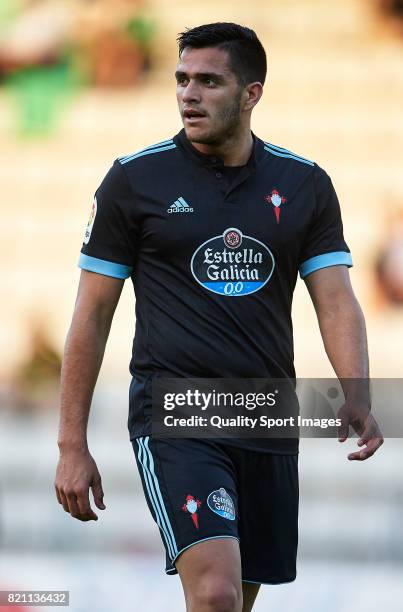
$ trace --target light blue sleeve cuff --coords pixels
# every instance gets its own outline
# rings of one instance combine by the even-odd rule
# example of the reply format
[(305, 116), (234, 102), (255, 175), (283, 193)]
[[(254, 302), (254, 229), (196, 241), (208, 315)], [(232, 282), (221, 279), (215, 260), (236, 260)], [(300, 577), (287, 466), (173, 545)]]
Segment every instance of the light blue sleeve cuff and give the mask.
[(309, 274), (320, 269), (338, 265), (345, 265), (349, 267), (353, 265), (351, 254), (344, 251), (340, 251), (338, 252), (333, 252), (319, 255), (311, 258), (302, 263), (299, 269), (299, 271), (301, 278), (305, 278)]
[(133, 268), (129, 266), (112, 262), (106, 260), (100, 259), (81, 253), (79, 259), (78, 266), (82, 269), (108, 276), (123, 279), (130, 278)]

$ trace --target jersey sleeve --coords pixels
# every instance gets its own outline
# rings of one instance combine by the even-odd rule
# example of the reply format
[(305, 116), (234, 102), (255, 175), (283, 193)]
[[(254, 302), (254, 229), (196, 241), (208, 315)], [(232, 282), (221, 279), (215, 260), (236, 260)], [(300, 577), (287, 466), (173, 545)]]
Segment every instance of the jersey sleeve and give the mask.
[(95, 194), (89, 220), (85, 233), (79, 261), (80, 268), (108, 276), (124, 279), (130, 276), (134, 266), (138, 241), (138, 230), (135, 219), (133, 198), (128, 180), (120, 162), (116, 160), (99, 187)]
[(339, 202), (331, 180), (324, 170), (315, 165), (314, 177), (316, 202), (315, 211), (311, 225), (308, 231), (300, 253), (299, 273), (302, 279), (309, 274), (322, 268), (338, 265), (345, 265), (349, 267), (353, 265), (350, 251), (344, 239), (343, 232), (343, 227)]

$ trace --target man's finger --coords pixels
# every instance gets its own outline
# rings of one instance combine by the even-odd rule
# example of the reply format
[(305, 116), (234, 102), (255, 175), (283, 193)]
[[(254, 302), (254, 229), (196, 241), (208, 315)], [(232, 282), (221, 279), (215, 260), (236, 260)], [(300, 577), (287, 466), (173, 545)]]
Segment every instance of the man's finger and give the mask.
[(359, 439), (357, 443), (358, 446), (363, 446), (364, 444), (368, 444), (368, 443), (374, 434), (374, 429), (372, 425), (367, 424)]
[(65, 512), (70, 513), (69, 507), (66, 495), (64, 493), (61, 489), (59, 492), (61, 502), (60, 500), (60, 502), (62, 505)]
[(101, 479), (100, 479), (96, 481), (95, 481), (93, 485), (91, 487), (94, 500), (94, 502), (99, 509), (105, 509), (106, 507), (103, 501), (104, 494), (102, 486)]
[(58, 488), (55, 483), (54, 487), (55, 485), (55, 491), (58, 503), (62, 505), (62, 502)]
[(370, 453), (367, 449), (363, 449), (350, 454), (349, 454), (347, 458), (351, 461), (362, 461), (367, 459), (374, 453)]
[(376, 449), (380, 447), (383, 443), (383, 437), (377, 423), (373, 418), (369, 423), (367, 422), (365, 429), (357, 443), (359, 447), (372, 441), (377, 444)]
[(77, 502), (81, 517), (81, 520), (98, 520), (98, 516), (95, 514), (90, 505), (89, 498), (89, 493), (88, 488), (86, 490), (82, 490), (77, 493)]
[(375, 452), (383, 445), (384, 441), (384, 439), (382, 435), (381, 435), (374, 437), (368, 442), (367, 446)]
[(349, 432), (349, 420), (345, 412), (341, 411), (340, 411), (337, 417), (341, 419), (341, 424), (338, 428), (338, 438), (339, 442), (343, 442), (348, 438)]
[(81, 516), (81, 513), (77, 503), (77, 499), (75, 495), (71, 494), (67, 497), (67, 498), (69, 505), (70, 515), (74, 518), (81, 520), (83, 520)]
[(359, 451), (349, 454), (347, 458), (351, 461), (351, 460), (355, 460), (362, 461), (367, 459), (371, 457), (380, 447), (384, 441), (382, 437), (372, 437), (367, 443), (365, 448)]

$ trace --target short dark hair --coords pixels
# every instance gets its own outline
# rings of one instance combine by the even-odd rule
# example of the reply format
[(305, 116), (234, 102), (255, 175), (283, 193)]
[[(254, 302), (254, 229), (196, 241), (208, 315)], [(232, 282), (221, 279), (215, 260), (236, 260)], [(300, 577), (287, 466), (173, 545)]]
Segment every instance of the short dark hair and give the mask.
[(255, 32), (248, 28), (231, 22), (218, 22), (195, 27), (179, 34), (177, 40), (179, 47), (179, 57), (186, 47), (199, 48), (216, 47), (228, 51), (230, 58), (231, 68), (239, 83), (243, 86), (259, 80), (264, 85), (267, 69), (266, 53)]

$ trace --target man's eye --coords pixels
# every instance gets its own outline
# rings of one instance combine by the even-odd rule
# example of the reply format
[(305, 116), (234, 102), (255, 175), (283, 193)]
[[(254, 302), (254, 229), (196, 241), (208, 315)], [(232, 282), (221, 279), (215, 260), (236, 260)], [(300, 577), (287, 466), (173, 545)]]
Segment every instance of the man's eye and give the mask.
[(204, 82), (205, 82), (205, 84), (209, 87), (213, 87), (217, 84), (216, 83), (213, 79), (210, 78), (206, 78)]
[(177, 84), (180, 85), (185, 85), (187, 84), (187, 80), (186, 77), (178, 77), (177, 80)]

